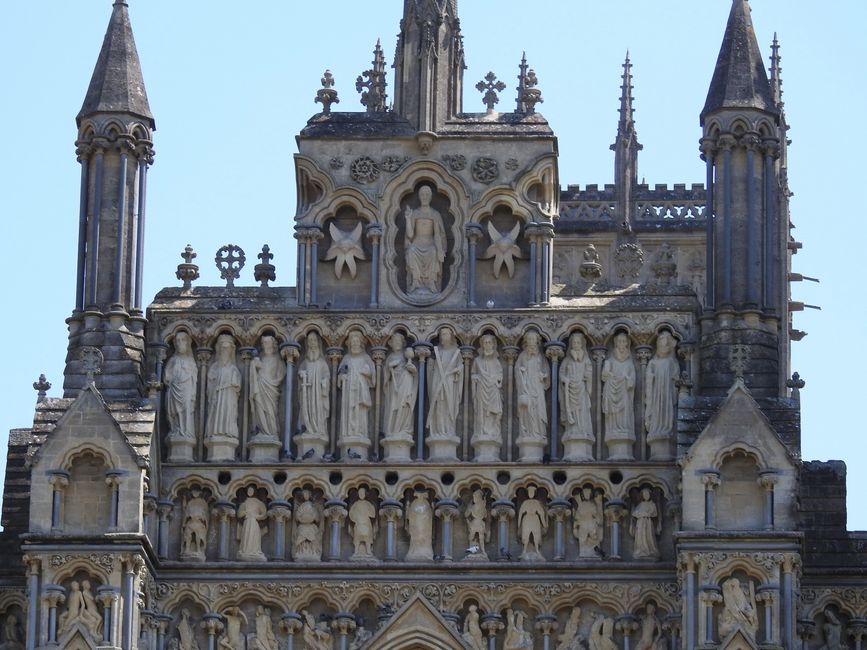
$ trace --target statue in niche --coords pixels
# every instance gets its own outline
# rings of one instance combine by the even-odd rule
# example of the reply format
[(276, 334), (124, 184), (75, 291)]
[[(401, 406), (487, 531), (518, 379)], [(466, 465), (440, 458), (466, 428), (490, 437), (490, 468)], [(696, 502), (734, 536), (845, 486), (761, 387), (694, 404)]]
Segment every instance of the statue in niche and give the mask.
[(434, 349), (434, 357), (429, 361), (428, 374), (429, 395), (430, 403), (427, 424), (431, 437), (438, 438), (447, 438), (455, 436), (456, 421), (463, 393), (463, 361), (452, 330), (443, 326), (439, 331), (439, 343)]
[(193, 355), (191, 337), (187, 332), (181, 331), (175, 336), (174, 343), (175, 352), (166, 364), (163, 376), (163, 382), (166, 387), (166, 412), (170, 430), (169, 435), (177, 437), (190, 438), (195, 438), (195, 407), (197, 395), (198, 369)]
[(182, 538), (181, 559), (188, 559), (205, 560), (209, 519), (208, 503), (203, 496), (202, 490), (194, 486), (190, 491), (189, 498), (184, 498), (183, 507)]
[(720, 638), (724, 639), (737, 628), (741, 628), (748, 637), (754, 640), (758, 631), (758, 617), (754, 592), (754, 584), (749, 580), (749, 598), (745, 593), (740, 581), (735, 576), (722, 582), (723, 608), (718, 617), (718, 629)]
[(473, 441), (480, 440), (494, 440), (498, 442), (502, 441), (501, 422), (503, 411), (502, 389), (503, 377), (503, 369), (497, 351), (496, 338), (491, 334), (485, 334), (480, 338), (479, 355), (473, 362), (471, 376), (473, 389), (474, 409), (474, 428)]
[(277, 341), (274, 336), (263, 336), (261, 340), (262, 351), (260, 356), (251, 360), (250, 371), (250, 389), (254, 426), (258, 429), (259, 433), (269, 437), (277, 437), (280, 431), (278, 422), (280, 387), (284, 380), (286, 373), (286, 367), (279, 355)]
[(179, 650), (200, 650), (196, 638), (194, 628), (190, 620), (190, 611), (186, 608), (181, 609), (181, 618), (177, 627), (178, 640), (179, 640), (178, 646)]
[(408, 204), (405, 210), (406, 229), (405, 233), (406, 277), (408, 294), (424, 293), (436, 294), (441, 291), (443, 268), (447, 246), (447, 240), (441, 213), (430, 205), (433, 193), (429, 186), (421, 186), (418, 191), (420, 206), (414, 210)]
[(597, 492), (594, 497), (593, 488), (585, 487), (578, 496), (576, 505), (573, 512), (573, 533), (579, 544), (579, 558), (601, 558), (600, 546), (602, 542), (604, 525), (603, 506), (603, 498), (601, 493)]
[(226, 609), (222, 614), (225, 620), (225, 633), (219, 638), (218, 647), (222, 650), (240, 650), (245, 647), (241, 629), (242, 622), (246, 625), (248, 621), (243, 611), (238, 606), (233, 606)]
[(77, 624), (82, 625), (90, 634), (94, 641), (101, 642), (101, 633), (103, 621), (91, 590), (91, 586), (89, 580), (84, 580), (80, 583), (74, 580), (70, 584), (70, 591), (67, 597), (67, 609), (58, 619), (58, 637), (62, 636)]
[(603, 382), (602, 407), (605, 418), (605, 438), (611, 453), (609, 458), (622, 459), (632, 458), (631, 446), (635, 439), (634, 410), (634, 390), (636, 375), (627, 333), (621, 332), (614, 336), (614, 349), (612, 355), (604, 361), (601, 376)]
[(218, 337), (216, 345), (216, 360), (211, 365), (208, 372), (208, 409), (207, 430), (208, 436), (222, 436), (237, 439), (239, 435), (238, 422), (238, 406), (241, 387), (241, 374), (235, 362), (235, 342), (229, 334), (223, 334)]
[(506, 631), (503, 646), (503, 650), (532, 650), (534, 643), (531, 634), (524, 627), (525, 615), (523, 611), (510, 609), (506, 609)]
[(253, 486), (249, 486), (246, 491), (247, 497), (238, 508), (237, 515), (239, 526), (237, 533), (237, 538), (239, 542), (238, 556), (240, 560), (261, 562), (267, 560), (262, 550), (262, 536), (268, 532), (268, 526), (261, 527), (260, 522), (267, 520), (267, 509), (266, 504), (255, 496), (256, 491)]
[(413, 362), (414, 353), (411, 347), (405, 347), (405, 337), (397, 331), (389, 338), (390, 353), (386, 359), (383, 384), (385, 421), (384, 428), (385, 436), (390, 438), (401, 437), (411, 440), (415, 428), (413, 418), (418, 390), (418, 370)]
[(521, 259), (521, 251), (516, 243), (522, 225), (519, 220), (509, 233), (502, 233), (497, 230), (491, 221), (488, 221), (488, 231), (491, 243), (480, 259), (488, 259), (493, 258), (493, 270), (494, 278), (498, 279), (504, 264), (510, 279), (514, 277), (514, 258)]
[(471, 604), (468, 609), (464, 622), (462, 637), (463, 640), (470, 650), (488, 650), (487, 644), (484, 639), (483, 633), (480, 626), (480, 618), (478, 608), (475, 604)]
[(15, 614), (10, 612), (6, 614), (3, 623), (3, 641), (0, 645), (0, 650), (23, 650), (24, 646), (19, 629), (19, 621)]
[(298, 376), (299, 382), (299, 426), (302, 434), (327, 441), (328, 437), (327, 421), (330, 409), (330, 375), (328, 365), (323, 356), (320, 338), (314, 331), (306, 335), (305, 357), (299, 366)]
[(373, 637), (373, 633), (365, 627), (365, 623), (363, 617), (356, 617), (356, 630), (354, 638), (349, 650), (361, 650)]
[(348, 352), (341, 361), (337, 376), (337, 382), (341, 392), (341, 406), (339, 436), (341, 443), (351, 444), (361, 442), (369, 444), (369, 413), (373, 403), (371, 391), (376, 381), (375, 366), (369, 355), (365, 352), (363, 335), (359, 330), (352, 330), (348, 337)]
[(819, 650), (842, 650), (847, 647), (842, 641), (843, 628), (840, 621), (829, 608), (824, 611), (825, 617), (825, 622), (822, 627), (825, 637), (825, 643)]
[(649, 439), (653, 437), (670, 437), (674, 429), (676, 396), (677, 391), (675, 383), (680, 377), (680, 368), (674, 354), (676, 345), (674, 337), (667, 331), (661, 331), (657, 338), (655, 355), (648, 363), (646, 371), (645, 392), (645, 426)]
[(652, 498), (652, 491), (648, 488), (642, 488), (641, 493), (641, 501), (632, 508), (629, 531), (633, 538), (633, 559), (659, 559), (659, 553), (657, 538), (661, 533), (662, 521), (656, 504)]
[(592, 625), (588, 641), (589, 650), (619, 650), (618, 645), (613, 641), (614, 627), (614, 619), (600, 615), (596, 619)]
[(320, 561), (322, 552), (322, 535), (321, 531), (322, 519), (322, 514), (312, 500), (312, 494), (309, 490), (305, 489), (301, 491), (300, 500), (294, 511), (293, 518), (293, 556), (296, 561)]
[(557, 639), (558, 643), (556, 650), (586, 650), (582, 636), (580, 634), (580, 627), (582, 609), (576, 605), (571, 611), (568, 619), (562, 633), (558, 635)]
[(317, 623), (313, 616), (306, 610), (302, 610), (301, 614), (304, 621), (302, 635), (307, 650), (333, 650), (333, 645), (332, 636), (328, 628), (327, 621), (322, 620)]
[(525, 335), (523, 341), (523, 349), (518, 357), (515, 368), (515, 379), (517, 391), (517, 404), (520, 433), (518, 442), (525, 440), (543, 441), (547, 439), (547, 427), (548, 419), (545, 392), (550, 387), (550, 374), (547, 361), (541, 351), (539, 332), (530, 329)]
[[(585, 336), (578, 331), (569, 336), (568, 349), (559, 371), (561, 420), (564, 426), (563, 443), (579, 440), (588, 441), (591, 450), (595, 439), (593, 429), (590, 394), (593, 378), (593, 363), (587, 351)], [(587, 453), (566, 460), (592, 460), (592, 453)]]
[(278, 642), (273, 629), (273, 625), (270, 608), (266, 608), (259, 604), (256, 609), (256, 619), (255, 627), (256, 631), (255, 650), (278, 650)]
[(415, 491), (413, 499), (406, 508), (406, 515), (405, 526), (410, 538), (409, 548), (405, 558), (406, 561), (431, 561), (433, 557), (432, 539), (433, 512), (427, 491), (420, 489)]
[(352, 232), (341, 231), (333, 222), (329, 226), (332, 243), (324, 256), (325, 261), (336, 260), (334, 269), (336, 278), (341, 279), (344, 265), (348, 268), (350, 277), (355, 280), (357, 273), (356, 257), (363, 262), (366, 258), (361, 241), (363, 226), (361, 222), (357, 223)]
[(472, 495), (472, 500), (465, 513), (468, 532), (468, 551), (467, 559), (488, 560), (485, 546), (490, 540), (491, 535), (490, 522), (485, 495), (482, 489), (475, 489)]
[(532, 485), (527, 488), (527, 497), (523, 502), (518, 512), (517, 525), (523, 549), (520, 560), (529, 561), (540, 561), (545, 559), (541, 553), (541, 547), (543, 536), (546, 532), (548, 527), (548, 515), (544, 506), (540, 500), (536, 499), (537, 488)]
[(640, 617), (640, 636), (634, 650), (665, 650), (662, 627), (656, 615), (656, 606), (652, 603), (647, 603), (645, 610), (645, 614)]
[(367, 500), (367, 489), (361, 486), (358, 490), (358, 497), (348, 511), (349, 531), (352, 537), (354, 549), (352, 560), (368, 560), (373, 558), (373, 545), (377, 531), (377, 518), (374, 504)]

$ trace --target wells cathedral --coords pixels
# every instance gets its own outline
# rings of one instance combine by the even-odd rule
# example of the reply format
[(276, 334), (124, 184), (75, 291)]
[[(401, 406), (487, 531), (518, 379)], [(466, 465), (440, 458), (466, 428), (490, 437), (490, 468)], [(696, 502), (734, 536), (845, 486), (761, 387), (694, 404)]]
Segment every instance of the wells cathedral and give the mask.
[(357, 80), (362, 110), (344, 112), (330, 72), (324, 72), (313, 115), (297, 136), (296, 287), (275, 286), (271, 253), (226, 245), (215, 254), (223, 286), (200, 286), (196, 251), (182, 251), (177, 284), (142, 302), (147, 173), (154, 160), (154, 127), (125, 0), (115, 0), (105, 38), (76, 125), (81, 187), (77, 277), (62, 397), (48, 397), (42, 380), (32, 426), (11, 431), (0, 539), (0, 649), (245, 650), (670, 650), (710, 649), (860, 650), (867, 641), (867, 534), (846, 532), (844, 465), (800, 460), (800, 379), (790, 368), (792, 281), (787, 145), (777, 45), (766, 61), (756, 41), (747, 0), (734, 0), (699, 122), (706, 185), (649, 186), (638, 182), (630, 62), (624, 64), (612, 186), (560, 184), (556, 135), (541, 113), (543, 97), (535, 72), (522, 62), (514, 90), (491, 75), (478, 84), (486, 112), (464, 111), (464, 46), (456, 0), (405, 0), (393, 61), (378, 44), (371, 65)]

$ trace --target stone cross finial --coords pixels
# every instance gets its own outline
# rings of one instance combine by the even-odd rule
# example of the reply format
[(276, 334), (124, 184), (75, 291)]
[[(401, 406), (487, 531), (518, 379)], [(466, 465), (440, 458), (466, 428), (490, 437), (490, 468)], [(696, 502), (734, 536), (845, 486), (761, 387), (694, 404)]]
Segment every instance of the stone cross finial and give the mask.
[(506, 84), (501, 81), (497, 81), (497, 77), (492, 71), (486, 75), (484, 80), (477, 83), (476, 87), (479, 92), (484, 93), (483, 100), (487, 108), (487, 113), (493, 113), (495, 105), (499, 102), (498, 92), (502, 92), (506, 88)]
[(227, 288), (234, 287), (234, 280), (238, 279), (246, 261), (246, 257), (242, 248), (233, 244), (229, 244), (220, 248), (215, 255), (215, 262), (217, 267), (220, 271), (221, 279), (225, 280)]
[(369, 113), (386, 112), (386, 81), (385, 60), (379, 39), (374, 51), (374, 58), (371, 69), (365, 71), (356, 79), (356, 90), (361, 93), (361, 102), (366, 108)]
[(86, 374), (88, 383), (93, 384), (95, 379), (95, 375), (100, 374), (104, 358), (102, 352), (98, 349), (94, 347), (83, 347), (80, 352), (80, 359), (82, 363), (82, 367)]
[(41, 403), (45, 398), (47, 394), (47, 391), (51, 388), (52, 384), (46, 380), (46, 376), (44, 374), (40, 374), (38, 380), (33, 383), (33, 388), (38, 391), (37, 394), (37, 403)]
[(322, 88), (318, 90), (314, 101), (323, 105), (323, 114), (330, 114), (332, 104), (339, 103), (338, 92), (333, 88), (334, 84), (334, 78), (330, 70), (325, 70), (321, 80)]
[(269, 262), (275, 257), (270, 252), (270, 247), (266, 244), (262, 246), (262, 251), (256, 256), (262, 261), (254, 267), (254, 277), (255, 281), (260, 282), (260, 286), (267, 287), (269, 281), (276, 281), (275, 266)]
[(791, 378), (786, 381), (786, 385), (791, 391), (791, 398), (795, 400), (800, 400), (800, 390), (804, 388), (806, 383), (801, 377), (798, 372), (794, 372)]
[(197, 256), (190, 244), (188, 244), (181, 255), (184, 262), (178, 265), (176, 273), (176, 277), (183, 282), (183, 289), (190, 290), (193, 281), (199, 278), (199, 267), (192, 262)]

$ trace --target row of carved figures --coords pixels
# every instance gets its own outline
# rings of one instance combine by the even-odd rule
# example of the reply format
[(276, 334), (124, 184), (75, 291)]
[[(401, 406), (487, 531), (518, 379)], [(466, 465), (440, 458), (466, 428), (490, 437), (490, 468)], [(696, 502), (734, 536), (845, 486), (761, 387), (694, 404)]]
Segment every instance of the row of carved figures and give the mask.
[(573, 332), (566, 341), (544, 344), (539, 332), (530, 328), (523, 336), (520, 347), (499, 349), (496, 336), (488, 331), (480, 336), (477, 347), (459, 345), (452, 328), (440, 327), (436, 343), (408, 345), (404, 333), (394, 332), (387, 347), (368, 349), (361, 330), (349, 331), (346, 350), (324, 347), (318, 332), (308, 332), (299, 364), (299, 345), (279, 345), (272, 334), (261, 337), (261, 350), (242, 349), (242, 369), (238, 367), (235, 340), (227, 333), (217, 337), (214, 360), (208, 366), (203, 356), (198, 365), (189, 334), (181, 330), (174, 336), (174, 351), (162, 373), (170, 461), (193, 461), (200, 440), (211, 462), (235, 461), (239, 445), (255, 463), (292, 457), (292, 442), (299, 460), (364, 461), (381, 457), (386, 461), (407, 462), (415, 458), (442, 462), (457, 461), (463, 432), (463, 458), (468, 461), (470, 444), (475, 462), (512, 461), (512, 443), (518, 448), (518, 461), (533, 462), (561, 458), (566, 461), (632, 460), (638, 442), (639, 456), (657, 460), (670, 460), (676, 414), (677, 386), (681, 378), (674, 336), (667, 330), (659, 331), (653, 356), (649, 347), (634, 355), (626, 331), (614, 334), (613, 349), (589, 348), (583, 332)]
[[(475, 488), (465, 504), (449, 499), (432, 500), (429, 490), (418, 488), (408, 492), (404, 501), (372, 498), (366, 487), (359, 487), (351, 504), (341, 500), (324, 501), (307, 488), (299, 490), (292, 501), (264, 501), (260, 490), (250, 484), (236, 502), (210, 499), (205, 490), (195, 486), (182, 498), (180, 560), (206, 561), (211, 517), (218, 523), (217, 560), (229, 560), (230, 520), (235, 520), (236, 560), (252, 562), (267, 561), (262, 539), (271, 531), (271, 558), (286, 560), (285, 537), (291, 524), (291, 558), (298, 562), (322, 562), (324, 541), (328, 539), (327, 560), (341, 560), (341, 543), (344, 527), (352, 543), (351, 562), (397, 561), (399, 546), (404, 546), (400, 532), (405, 530), (407, 542), (404, 562), (461, 559), (465, 561), (489, 561), (488, 549), (496, 560), (511, 560), (510, 520), (515, 519), (515, 533), (521, 549), (517, 559), (529, 562), (546, 561), (542, 544), (553, 541), (552, 560), (567, 560), (566, 528), (571, 515), (571, 532), (577, 544), (577, 559), (620, 558), (621, 520), (628, 519), (626, 527), (632, 540), (631, 557), (636, 560), (657, 560), (660, 556), (658, 540), (662, 530), (663, 512), (660, 496), (648, 487), (637, 490), (630, 502), (611, 500), (606, 503), (600, 490), (585, 485), (572, 499), (548, 499), (532, 484), (522, 493), (519, 505), (508, 499), (492, 501), (483, 489)], [(611, 528), (608, 544), (604, 546), (606, 515)], [(439, 549), (435, 552), (435, 518), (441, 519), (437, 536)], [(456, 531), (467, 547), (454, 549)], [(166, 541), (159, 548), (160, 555), (167, 555)], [(455, 522), (462, 520), (465, 527), (457, 532)], [(384, 533), (384, 544), (375, 542)]]

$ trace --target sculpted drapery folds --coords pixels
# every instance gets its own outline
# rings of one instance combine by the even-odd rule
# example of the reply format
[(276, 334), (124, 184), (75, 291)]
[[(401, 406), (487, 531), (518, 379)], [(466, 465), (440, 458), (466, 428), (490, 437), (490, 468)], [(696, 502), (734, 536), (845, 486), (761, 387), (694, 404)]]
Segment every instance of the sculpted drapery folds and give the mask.
[(517, 391), (518, 416), (520, 433), (519, 439), (538, 440), (545, 440), (547, 436), (547, 427), (548, 419), (545, 392), (550, 387), (550, 374), (547, 361), (541, 352), (540, 337), (538, 332), (531, 330), (524, 335), (523, 350), (519, 355), (515, 367), (515, 380)]
[(573, 533), (579, 544), (579, 557), (586, 558), (599, 558), (598, 548), (602, 541), (604, 521), (603, 514), (603, 499), (601, 493), (593, 494), (592, 488), (585, 487), (578, 496), (573, 515)]
[(409, 549), (405, 558), (406, 561), (429, 561), (433, 559), (432, 535), (433, 525), (433, 512), (427, 492), (423, 490), (417, 490), (412, 500), (406, 508), (406, 521), (405, 525), (410, 537)]
[(163, 381), (166, 387), (166, 412), (170, 429), (170, 435), (180, 437), (195, 438), (195, 408), (198, 380), (198, 370), (192, 350), (191, 338), (188, 333), (181, 331), (175, 336), (174, 343), (175, 353), (167, 362), (163, 375)]
[(193, 488), (190, 492), (189, 498), (184, 500), (184, 507), (182, 529), (182, 539), (181, 558), (204, 560), (206, 550), (209, 516), (208, 505), (199, 488)]
[(255, 625), (256, 633), (256, 639), (255, 650), (278, 650), (278, 641), (274, 632), (270, 609), (260, 605), (256, 607), (256, 621)]
[(177, 625), (178, 645), (179, 650), (200, 650), (197, 642), (193, 625), (190, 619), (190, 610), (184, 607), (181, 611), (181, 618)]
[(305, 356), (299, 367), (298, 375), (299, 387), (299, 427), (302, 433), (326, 439), (328, 434), (327, 421), (330, 410), (330, 377), (328, 365), (323, 356), (320, 338), (316, 333), (312, 332), (306, 336), (305, 341), (306, 345)]
[(361, 332), (355, 330), (349, 333), (348, 342), (349, 350), (339, 365), (337, 383), (342, 392), (340, 426), (340, 439), (344, 441), (363, 439), (369, 440), (369, 413), (373, 403), (371, 391), (376, 383), (375, 367), (371, 358), (364, 350), (364, 340)]
[(471, 378), (472, 379), (474, 406), (474, 439), (501, 440), (501, 422), (503, 411), (502, 391), (503, 375), (503, 368), (497, 353), (495, 336), (486, 334), (481, 337), (480, 342), (479, 356), (473, 361)]
[(555, 650), (586, 650), (583, 642), (583, 638), (580, 632), (580, 626), (582, 609), (576, 605), (571, 611), (570, 615), (562, 632), (557, 637), (558, 644)]
[[(635, 442), (634, 411), (634, 391), (636, 375), (627, 334), (620, 332), (614, 338), (614, 349), (612, 355), (606, 359), (603, 365), (601, 376), (603, 382), (602, 409), (605, 416), (605, 440), (610, 443)], [(615, 455), (631, 457), (631, 453), (622, 448), (621, 453)]]
[(350, 508), (348, 513), (350, 533), (352, 537), (354, 548), (352, 559), (368, 559), (373, 557), (373, 545), (377, 530), (377, 523), (376, 510), (374, 504), (367, 500), (367, 490), (362, 486), (358, 491), (358, 498)]
[(238, 650), (244, 647), (244, 640), (241, 628), (242, 622), (246, 625), (248, 622), (247, 617), (239, 607), (233, 606), (226, 609), (223, 613), (223, 617), (225, 621), (225, 634), (219, 638), (218, 647), (221, 650)]
[(751, 639), (755, 640), (759, 624), (753, 582), (748, 582), (749, 596), (746, 595), (738, 578), (732, 577), (722, 582), (723, 608), (718, 617), (718, 629), (721, 638), (725, 638), (731, 632), (737, 628), (741, 628)]
[(405, 237), (406, 272), (407, 294), (424, 293), (436, 294), (440, 292), (442, 287), (443, 265), (446, 253), (447, 241), (441, 213), (431, 206), (432, 192), (430, 186), (421, 186), (418, 191), (420, 206), (414, 210), (408, 205), (405, 210), (406, 233)]
[(652, 498), (651, 490), (644, 487), (641, 491), (641, 500), (632, 510), (630, 524), (630, 533), (633, 537), (633, 557), (637, 559), (657, 559), (659, 555), (657, 538), (661, 531), (661, 519), (656, 505)]
[(524, 628), (525, 620), (525, 615), (523, 611), (510, 609), (506, 609), (506, 631), (503, 646), (503, 650), (532, 650), (534, 644), (531, 634)]
[(209, 368), (208, 377), (208, 407), (207, 432), (209, 436), (224, 436), (237, 439), (239, 435), (238, 422), (238, 409), (241, 386), (241, 374), (235, 362), (235, 343), (230, 335), (224, 334), (218, 337), (216, 347), (216, 358)]
[(251, 361), (250, 370), (250, 391), (254, 425), (262, 435), (276, 437), (280, 431), (278, 423), (280, 388), (286, 374), (286, 368), (278, 353), (277, 340), (272, 336), (263, 336), (261, 340), (262, 350), (261, 355)]
[(641, 616), (640, 636), (638, 642), (635, 647), (635, 650), (665, 650), (662, 627), (656, 615), (656, 606), (652, 603), (647, 603), (645, 610), (645, 614)]
[(564, 426), (563, 440), (581, 439), (594, 440), (590, 397), (593, 375), (593, 363), (586, 349), (586, 339), (582, 333), (577, 332), (570, 335), (567, 353), (559, 369), (561, 419)]
[(675, 341), (672, 335), (666, 331), (661, 331), (657, 339), (655, 356), (649, 361), (646, 371), (645, 396), (645, 426), (649, 437), (670, 436), (674, 429), (675, 417), (676, 387), (675, 383), (679, 376), (679, 365), (675, 357)]
[(246, 491), (247, 497), (238, 509), (237, 516), (239, 523), (237, 534), (239, 544), (238, 549), (238, 559), (252, 561), (265, 561), (265, 556), (262, 550), (262, 536), (267, 533), (267, 527), (261, 527), (260, 523), (267, 518), (267, 509), (265, 504), (255, 496), (255, 488), (251, 486)]
[(599, 615), (592, 625), (588, 641), (589, 650), (619, 650), (617, 645), (613, 639), (615, 619)]
[(418, 371), (413, 362), (414, 354), (412, 348), (405, 347), (405, 337), (399, 333), (395, 333), (389, 338), (390, 354), (386, 357), (383, 383), (384, 401), (384, 433), (386, 437), (403, 437), (411, 439), (414, 429), (413, 415), (418, 391)]
[(518, 513), (517, 525), (522, 547), (521, 559), (528, 561), (544, 561), (541, 551), (542, 540), (548, 528), (548, 515), (543, 503), (536, 498), (537, 487), (531, 485), (527, 489), (527, 498), (523, 502)]
[(301, 492), (299, 501), (293, 513), (293, 556), (295, 560), (304, 561), (320, 561), (322, 553), (322, 534), (321, 529), (322, 515), (317, 506), (312, 500), (312, 493), (306, 489)]
[(76, 581), (71, 581), (67, 601), (67, 610), (59, 616), (57, 636), (61, 637), (76, 624), (81, 624), (90, 634), (95, 641), (100, 641), (103, 619), (98, 609), (88, 579), (80, 583)]
[(467, 646), (472, 650), (487, 650), (487, 646), (480, 625), (480, 618), (477, 605), (471, 604), (468, 609), (464, 622), (462, 638)]
[(429, 361), (428, 374), (429, 396), (430, 404), (427, 421), (431, 437), (438, 438), (454, 437), (456, 430), (456, 421), (463, 392), (463, 361), (452, 330), (444, 327), (439, 330), (439, 343), (434, 349), (434, 357)]

